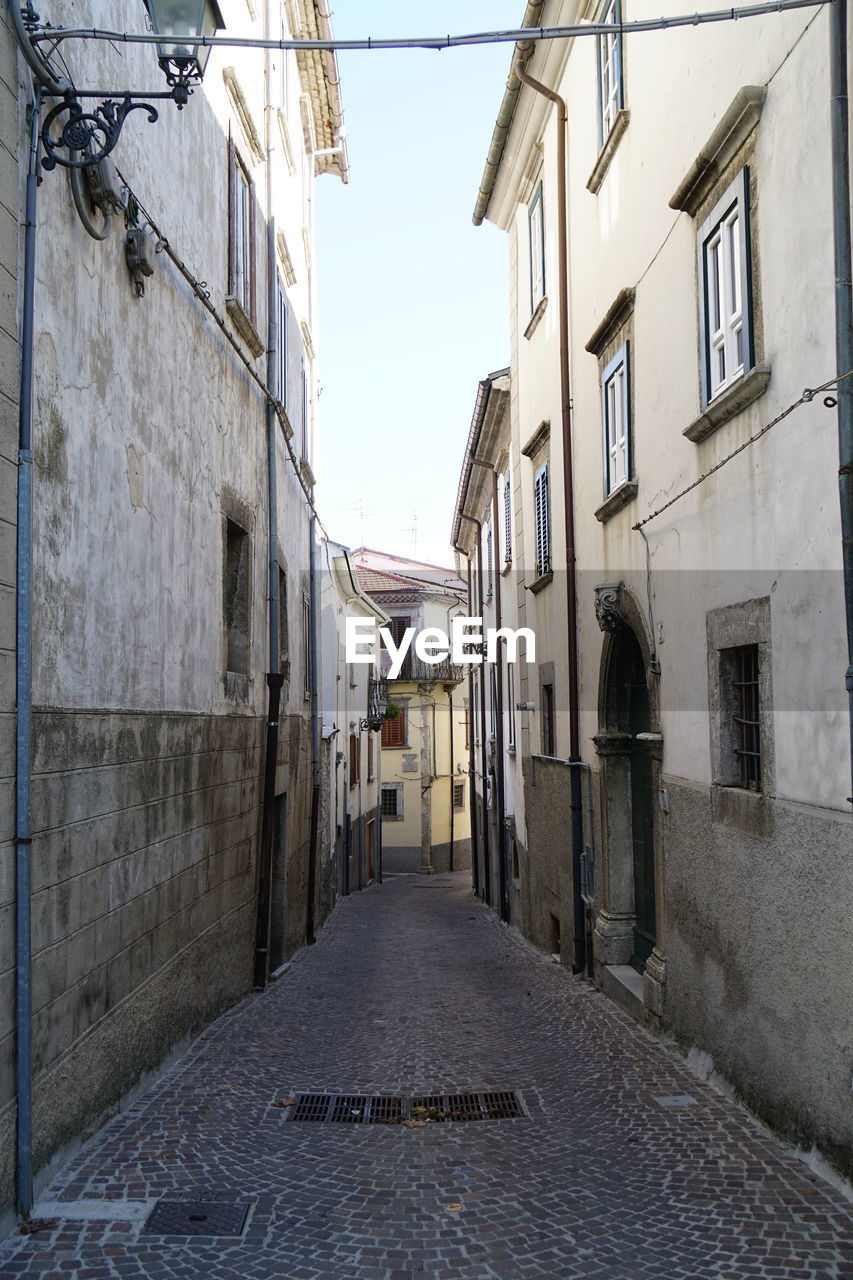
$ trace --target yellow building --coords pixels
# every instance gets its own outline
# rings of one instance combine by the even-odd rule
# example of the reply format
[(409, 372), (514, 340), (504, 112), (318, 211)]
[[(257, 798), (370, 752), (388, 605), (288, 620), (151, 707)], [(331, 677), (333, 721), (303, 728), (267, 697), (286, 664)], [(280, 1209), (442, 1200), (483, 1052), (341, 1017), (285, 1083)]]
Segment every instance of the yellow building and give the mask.
[[(440, 872), (470, 868), (470, 822), (468, 704), (465, 669), (446, 660), (430, 664), (416, 656), (412, 644), (395, 679), (388, 679), (389, 704), (399, 713), (386, 721), (381, 738), (381, 778), (382, 852), (384, 872)], [(361, 548), (352, 554), (360, 585), (390, 619), (388, 626), (395, 644), (399, 644), (407, 629), (437, 628), (449, 634), (453, 617), (466, 615), (466, 588), (453, 570)], [(390, 654), (382, 652), (383, 669), (390, 670)]]

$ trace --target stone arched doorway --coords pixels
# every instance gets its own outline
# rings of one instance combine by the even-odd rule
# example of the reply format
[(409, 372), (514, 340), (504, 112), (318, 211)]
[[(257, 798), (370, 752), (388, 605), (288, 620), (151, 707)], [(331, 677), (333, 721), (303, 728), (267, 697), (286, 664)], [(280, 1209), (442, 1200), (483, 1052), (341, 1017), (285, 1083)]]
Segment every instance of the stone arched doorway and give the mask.
[(621, 583), (610, 583), (596, 589), (596, 615), (605, 634), (599, 686), (599, 731), (594, 740), (600, 763), (602, 851), (594, 942), (597, 981), (635, 1013), (662, 1013), (664, 965), (660, 928), (660, 857), (657, 814), (662, 737), (659, 731), (657, 681), (651, 673), (653, 658), (642, 616), (630, 593)]

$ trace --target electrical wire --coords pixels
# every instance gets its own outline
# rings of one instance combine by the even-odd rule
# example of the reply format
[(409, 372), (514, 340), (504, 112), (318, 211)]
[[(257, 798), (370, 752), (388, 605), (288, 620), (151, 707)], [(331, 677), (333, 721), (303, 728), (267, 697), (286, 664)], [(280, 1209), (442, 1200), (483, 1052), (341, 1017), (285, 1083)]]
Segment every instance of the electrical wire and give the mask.
[(776, 425), (804, 404), (810, 402), (817, 395), (833, 387), (853, 375), (853, 369), (846, 373), (832, 378), (814, 389), (806, 388), (800, 398), (789, 406), (725, 457), (719, 461), (660, 507), (650, 513), (642, 520), (631, 526), (633, 530), (640, 531), (649, 523), (714, 474), (734, 458), (760, 439)]
[[(181, 44), (199, 47), (214, 47), (273, 49), (292, 49), (298, 51), (367, 51), (397, 49), (423, 49), (439, 51), (449, 48), (501, 43), (516, 43), (613, 34), (618, 31), (621, 35), (732, 21), (784, 12), (788, 10), (825, 5), (826, 0), (770, 0), (770, 2), (681, 15), (616, 23), (589, 22), (553, 27), (529, 27), (456, 36), (446, 35), (419, 38), (299, 39), (263, 39), (227, 36), (181, 36)], [(92, 28), (61, 29), (50, 28), (33, 36), (33, 43), (48, 39), (63, 40), (74, 39), (112, 41), (119, 43), (157, 44), (163, 42), (163, 36), (155, 33), (131, 33)]]

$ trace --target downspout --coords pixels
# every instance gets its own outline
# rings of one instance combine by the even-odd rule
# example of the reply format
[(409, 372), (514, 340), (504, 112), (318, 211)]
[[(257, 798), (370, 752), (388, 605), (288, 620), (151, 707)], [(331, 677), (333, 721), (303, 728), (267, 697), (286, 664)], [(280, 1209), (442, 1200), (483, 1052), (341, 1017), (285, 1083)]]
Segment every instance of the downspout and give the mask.
[[(848, 663), (846, 675), (851, 753), (851, 769), (853, 773), (853, 384), (845, 376), (853, 367), (853, 292), (851, 256), (848, 84), (847, 53), (847, 0), (834, 0), (830, 6), (831, 42), (831, 134), (836, 323), (836, 368), (839, 380), (837, 391), (839, 450), (839, 475), (843, 564), (848, 652)], [(853, 775), (850, 799), (853, 803)]]
[[(473, 719), (474, 703), (474, 687), (473, 664), (469, 664), (468, 681), (468, 718), (469, 788), (469, 805), (471, 840), (472, 870), (472, 887), (475, 895), (479, 897), (479, 849), (477, 827), (474, 744), (474, 723)], [(468, 603), (469, 615), (473, 606), (472, 595), (472, 576), (470, 556), (466, 553), (467, 571)]]
[(581, 870), (583, 843), (583, 825), (580, 746), (577, 592), (569, 352), (567, 199), (566, 164), (567, 107), (562, 97), (525, 72), (520, 54), (515, 60), (515, 71), (522, 83), (551, 101), (557, 108), (558, 287), (560, 353), (561, 412), (566, 541), (565, 551), (567, 578), (567, 647), (569, 688), (570, 768), (570, 785), (574, 958), (572, 972), (578, 974), (584, 971), (587, 961), (585, 909), (581, 893)]
[[(485, 694), (485, 683), (482, 664), (480, 670), (480, 722), (483, 793), (483, 814), (484, 898), (488, 905), (492, 905), (489, 827), (487, 813), (486, 735)], [(461, 514), (461, 519), (465, 519), (474, 525), (477, 531), (477, 555), (476, 566), (478, 599), (482, 604), (483, 596), (482, 552), (482, 523), (477, 519), (466, 514)], [(471, 758), (474, 765), (472, 776), (472, 788), (476, 773), (476, 764), (473, 746), (473, 731), (472, 734)]]
[(32, 1142), (32, 964), (31, 919), (31, 810), (32, 676), (31, 626), (32, 592), (32, 429), (34, 371), (33, 350), (39, 119), (41, 91), (36, 89), (29, 109), (29, 156), (25, 195), (24, 275), (21, 326), (21, 355), (17, 511), (16, 656), (16, 766), (15, 791), (16, 899), (16, 1044), (17, 1096), (16, 1179), (18, 1211), (25, 1220), (29, 1219), (33, 1201)]
[[(277, 532), (276, 416), (270, 396), (265, 398), (266, 454), (268, 501), (268, 646), (266, 741), (263, 786), (254, 972), (254, 987), (263, 991), (268, 978), (271, 919), (273, 846), (275, 830), (275, 799), (281, 693), (283, 678), (280, 668), (279, 597)], [(267, 345), (266, 380), (269, 390), (274, 386), (279, 336), (277, 322), (275, 226), (271, 213), (270, 102), (270, 54), (267, 50), (264, 61), (265, 93), (265, 155), (268, 289), (267, 294)]]
[(454, 798), (454, 727), (453, 684), (444, 687), (448, 697), (449, 713), (449, 751), (450, 755), (449, 776), (450, 827), (449, 871), (454, 872), (455, 813)]
[[(503, 715), (503, 670), (499, 640), (497, 652), (496, 693), (496, 779), (498, 818), (497, 826), (499, 865), (499, 907), (501, 920), (508, 923), (510, 918), (508, 888), (505, 813), (504, 746)], [(502, 625), (502, 614), (500, 576), (498, 570), (498, 499), (497, 474), (493, 464), (474, 458), (473, 463), (491, 472), (492, 480), (492, 562), (491, 566), (494, 584), (496, 626), (498, 630)]]
[(320, 726), (318, 716), (318, 704), (317, 635), (318, 629), (316, 543), (316, 518), (312, 509), (310, 524), (310, 578), (309, 595), (310, 617), (310, 699), (312, 762), (312, 791), (307, 888), (306, 919), (306, 942), (311, 946), (315, 941), (315, 907), (316, 877), (319, 825), (320, 779)]

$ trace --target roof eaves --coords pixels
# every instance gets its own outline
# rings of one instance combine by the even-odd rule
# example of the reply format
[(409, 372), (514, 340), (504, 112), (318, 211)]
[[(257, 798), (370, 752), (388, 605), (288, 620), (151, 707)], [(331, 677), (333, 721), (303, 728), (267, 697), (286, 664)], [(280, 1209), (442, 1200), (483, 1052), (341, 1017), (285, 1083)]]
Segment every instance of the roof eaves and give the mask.
[[(524, 67), (529, 60), (535, 47), (535, 41), (516, 42), (512, 63), (501, 106), (494, 129), (473, 215), (474, 226), (481, 225), (487, 213), (514, 116), (521, 84), (515, 69), (517, 60)], [(536, 27), (546, 0), (528, 0), (521, 27)]]
[(450, 545), (459, 551), (458, 541), (472, 472), (492, 388), (499, 379), (510, 375), (510, 369), (506, 368), (490, 374), (479, 383), (477, 396), (462, 467), (455, 506)]

